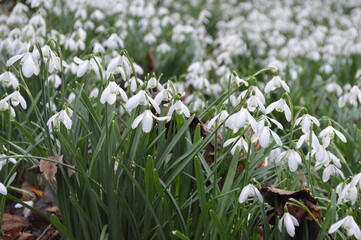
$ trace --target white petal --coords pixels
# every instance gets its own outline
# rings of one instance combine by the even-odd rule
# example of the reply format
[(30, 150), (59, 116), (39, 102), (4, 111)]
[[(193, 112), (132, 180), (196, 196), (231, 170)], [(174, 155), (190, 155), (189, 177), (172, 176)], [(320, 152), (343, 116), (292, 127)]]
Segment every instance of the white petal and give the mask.
[(110, 88), (109, 86), (105, 88), (101, 96), (100, 101), (103, 105), (107, 100), (109, 98), (110, 92)]
[(30, 54), (29, 54), (25, 56), (23, 60), (24, 60), (24, 62), (22, 66), (22, 71), (23, 75), (27, 78), (30, 78), (34, 73), (34, 63), (32, 58)]
[(139, 124), (142, 120), (144, 115), (144, 113), (140, 114), (140, 115), (136, 117), (131, 126), (133, 130), (134, 129), (139, 125)]
[(144, 113), (144, 116), (142, 120), (142, 128), (144, 132), (149, 133), (151, 131), (153, 123), (153, 119), (151, 113), (151, 111), (150, 110), (146, 110)]
[(7, 189), (4, 185), (4, 184), (0, 182), (0, 194), (5, 195), (7, 195)]
[(126, 102), (125, 107), (128, 111), (130, 111), (138, 106), (140, 102), (140, 93), (137, 94), (132, 97)]
[(343, 219), (337, 222), (332, 225), (331, 226), (328, 232), (330, 234), (332, 234), (334, 232), (345, 222), (346, 218)]
[(77, 71), (77, 77), (79, 78), (85, 75), (86, 70), (87, 72), (88, 66), (89, 61), (85, 61), (79, 65)]
[(264, 127), (261, 132), (259, 138), (259, 142), (261, 147), (264, 148), (268, 146), (270, 142), (270, 129), (268, 127)]
[(291, 120), (291, 113), (290, 109), (286, 103), (284, 106), (284, 108), (285, 116), (287, 121), (290, 122)]
[(274, 131), (270, 130), (269, 130), (273, 137), (276, 143), (280, 146), (282, 146), (283, 145), (281, 139), (280, 138)]
[(157, 103), (150, 97), (146, 94), (146, 96), (149, 101), (154, 108), (159, 115), (160, 113), (160, 109)]
[(248, 184), (250, 185), (245, 186), (242, 190), (240, 194), (239, 199), (238, 199), (240, 203), (244, 203), (247, 199), (249, 195), (250, 191), (250, 188), (254, 185)]
[(345, 136), (339, 131), (335, 129), (334, 130), (334, 131), (336, 134), (341, 140), (341, 141), (345, 143), (346, 141), (347, 143), (347, 140)]
[(23, 57), (25, 54), (18, 54), (20, 55), (16, 55), (12, 57), (6, 62), (6, 66), (8, 67), (12, 65)]

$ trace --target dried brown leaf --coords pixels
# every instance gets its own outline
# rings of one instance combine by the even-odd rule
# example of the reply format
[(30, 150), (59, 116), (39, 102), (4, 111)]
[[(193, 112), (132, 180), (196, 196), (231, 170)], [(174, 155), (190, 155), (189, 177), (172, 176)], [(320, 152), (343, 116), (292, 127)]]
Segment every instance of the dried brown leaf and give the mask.
[[(50, 161), (44, 160), (40, 160), (40, 166), (39, 164), (40, 172), (44, 174), (45, 178), (52, 184), (55, 176), (57, 172), (57, 163)], [(61, 156), (56, 156), (49, 157), (47, 158), (52, 159), (59, 162), (63, 162), (63, 155), (59, 155)]]
[(23, 217), (9, 214), (8, 213), (4, 213), (3, 218), (2, 230), (5, 232), (7, 232), (20, 229), (19, 232), (24, 228), (29, 226), (29, 223), (27, 219)]

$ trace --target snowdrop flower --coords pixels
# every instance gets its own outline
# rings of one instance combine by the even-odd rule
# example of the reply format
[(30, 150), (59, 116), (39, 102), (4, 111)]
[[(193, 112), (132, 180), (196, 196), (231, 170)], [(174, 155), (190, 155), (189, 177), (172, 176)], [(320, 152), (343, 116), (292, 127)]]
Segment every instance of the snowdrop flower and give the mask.
[(125, 82), (124, 87), (128, 87), (128, 82), (130, 85), (130, 89), (132, 92), (136, 92), (138, 83), (140, 85), (144, 84), (143, 83), (143, 81), (141, 79), (137, 78), (135, 78), (134, 76), (130, 78), (129, 81)]
[(238, 129), (242, 128), (247, 125), (250, 125), (254, 131), (256, 128), (257, 123), (256, 121), (246, 108), (240, 108), (242, 109), (238, 112), (234, 114), (233, 114), (226, 120), (225, 125), (227, 127), (231, 129), (235, 132), (239, 130)]
[(327, 182), (329, 179), (331, 175), (341, 175), (339, 176), (343, 179), (345, 178), (344, 175), (341, 170), (336, 167), (335, 165), (331, 164), (329, 165), (324, 169), (322, 178), (324, 182)]
[(158, 90), (162, 90), (163, 88), (161, 84), (159, 83), (155, 77), (151, 77), (148, 81), (147, 85), (147, 89), (152, 89), (157, 87)]
[(247, 109), (252, 112), (254, 112), (258, 107), (264, 114), (266, 111), (266, 110), (264, 106), (264, 102), (263, 104), (262, 101), (255, 95), (250, 96), (247, 100)]
[(238, 85), (242, 84), (241, 83), (245, 85), (246, 86), (250, 85), (248, 83), (248, 82), (243, 79), (242, 79), (238, 76), (236, 75), (235, 77), (232, 73), (231, 78), (231, 82), (233, 82), (237, 84)]
[(7, 195), (7, 189), (4, 184), (0, 182), (0, 194), (5, 195)]
[(25, 100), (22, 96), (19, 91), (14, 91), (14, 92), (3, 99), (4, 101), (8, 101), (10, 99), (11, 101), (11, 103), (13, 106), (17, 106), (20, 102), (21, 107), (24, 109), (28, 108), (27, 107), (26, 101)]
[(131, 126), (133, 130), (134, 129), (138, 126), (141, 121), (142, 123), (142, 128), (144, 132), (148, 133), (150, 132), (153, 125), (153, 118), (154, 118), (159, 121), (162, 121), (167, 120), (171, 117), (167, 116), (163, 117), (157, 117), (148, 109), (138, 116), (135, 119)]
[[(56, 70), (60, 71), (61, 69), (61, 61), (60, 59), (51, 48), (47, 45), (46, 45), (41, 48), (41, 50), (45, 63), (49, 58), (49, 72), (51, 73), (55, 71)], [(40, 57), (39, 51), (35, 49), (34, 53), (34, 57), (37, 59), (41, 58)], [(64, 66), (68, 66), (66, 62), (64, 61), (62, 61), (62, 62)]]
[(307, 142), (305, 143), (310, 144), (310, 137), (311, 135), (312, 149), (312, 150), (317, 151), (319, 150), (321, 146), (317, 137), (313, 131), (309, 132), (307, 132), (302, 135), (297, 142), (296, 147), (298, 150), (301, 147), (304, 142)]
[(290, 90), (288, 86), (284, 80), (280, 80), (282, 79), (278, 76), (275, 76), (269, 81), (265, 87), (264, 91), (265, 93), (269, 93), (269, 92), (274, 90), (282, 86), (282, 87), (288, 94), (290, 91)]
[(14, 116), (15, 118), (16, 114), (13, 108), (3, 99), (4, 100), (0, 100), (0, 111), (5, 111), (10, 109), (10, 113), (13, 118)]
[(336, 188), (336, 193), (339, 195), (338, 204), (345, 203), (349, 201), (353, 202), (352, 203), (352, 205), (355, 204), (356, 201), (358, 197), (358, 191), (357, 187), (352, 185), (351, 183), (346, 185), (344, 182), (341, 182)]
[(269, 105), (266, 110), (266, 114), (268, 114), (275, 110), (279, 112), (284, 112), (285, 114), (286, 119), (289, 123), (291, 120), (291, 111), (285, 100), (285, 99), (282, 98), (277, 101)]
[(12, 164), (16, 164), (17, 162), (17, 160), (13, 158), (10, 157), (10, 158), (3, 154), (0, 154), (0, 171), (2, 170), (3, 166), (9, 162), (14, 163)]
[(53, 74), (49, 76), (48, 79), (49, 82), (53, 82), (54, 83), (54, 87), (57, 89), (61, 84), (62, 82), (60, 77), (56, 74)]
[[(180, 115), (181, 114), (182, 114), (186, 117), (188, 118), (190, 117), (190, 113), (188, 108), (179, 100), (177, 100), (170, 108), (168, 114), (168, 116), (171, 116), (175, 110), (176, 112), (176, 113)], [(168, 122), (170, 119), (169, 117), (169, 119)]]
[(161, 43), (161, 44), (157, 46), (156, 51), (157, 52), (163, 54), (170, 52), (172, 49), (167, 43)]
[(279, 231), (282, 232), (283, 226), (285, 226), (288, 234), (292, 237), (296, 236), (295, 235), (295, 226), (299, 226), (299, 224), (296, 218), (289, 213), (290, 212), (285, 212), (280, 220), (278, 224)]
[[(23, 217), (27, 218), (31, 213), (31, 210), (27, 208), (26, 208), (22, 205), (19, 203), (18, 203), (13, 207), (18, 208), (24, 208), (23, 213)], [(31, 199), (30, 201), (22, 201), (26, 204), (32, 207), (33, 207), (34, 203)]]
[(332, 153), (330, 151), (326, 150), (324, 146), (320, 146), (320, 147), (315, 154), (316, 162), (315, 166), (315, 170), (318, 170), (323, 166), (327, 167), (332, 161), (338, 168), (341, 168), (341, 164), (339, 159)]
[(314, 117), (308, 114), (305, 114), (301, 117), (297, 118), (295, 122), (295, 126), (300, 124), (302, 121), (302, 132), (305, 133), (309, 132), (311, 127), (311, 124), (312, 122), (318, 126), (320, 126), (320, 124), (318, 120)]
[(154, 100), (159, 106), (162, 102), (163, 101), (169, 101), (172, 97), (173, 93), (172, 92), (169, 88), (165, 88), (162, 90), (155, 96)]
[(236, 142), (232, 149), (230, 150), (233, 156), (238, 146), (241, 149), (239, 150), (244, 149), (247, 153), (248, 151), (248, 143), (243, 139), (245, 138), (240, 137), (236, 137), (234, 138), (228, 139), (223, 145), (223, 147), (226, 147), (235, 142)]
[(19, 82), (15, 75), (9, 71), (7, 71), (0, 75), (0, 80), (4, 86), (8, 87), (11, 86), (15, 89), (19, 86)]
[(245, 202), (249, 197), (257, 196), (260, 202), (263, 202), (263, 198), (260, 192), (254, 185), (250, 184), (246, 186), (245, 186), (242, 190), (240, 194), (239, 199), (238, 199), (241, 204)]
[(16, 55), (12, 57), (6, 62), (6, 66), (8, 67), (12, 65), (21, 59), (22, 67), (22, 71), (23, 75), (27, 78), (29, 78), (33, 75), (39, 75), (40, 71), (40, 67), (38, 61), (39, 60), (35, 58), (33, 53), (31, 52), (27, 52), (23, 54)]
[(347, 140), (345, 136), (342, 133), (331, 126), (329, 126), (320, 132), (319, 136), (322, 140), (322, 144), (324, 147), (328, 147), (330, 143), (331, 139), (333, 139), (335, 135), (335, 134), (339, 137), (342, 142), (347, 142)]
[(361, 188), (361, 173), (360, 173), (356, 175), (355, 175), (350, 183), (351, 186), (356, 186), (358, 183), (359, 185), (360, 190)]
[(355, 239), (361, 240), (361, 231), (359, 227), (352, 216), (348, 216), (338, 221), (332, 225), (331, 226), (328, 232), (330, 234), (334, 233), (338, 228), (342, 226), (347, 232), (347, 234), (349, 237), (354, 235), (357, 238)]
[(101, 96), (100, 102), (103, 104), (106, 102), (111, 105), (114, 104), (114, 103), (116, 99), (116, 95), (119, 95), (119, 93), (121, 97), (125, 102), (128, 101), (128, 98), (124, 90), (118, 86), (115, 82), (109, 82), (108, 86), (105, 88)]
[(302, 163), (302, 161), (301, 157), (298, 152), (292, 149), (290, 149), (288, 150), (283, 152), (278, 156), (277, 161), (278, 162), (283, 159), (285, 159), (288, 161), (288, 165), (290, 169), (291, 172), (295, 172), (297, 170), (298, 166), (298, 165)]
[(73, 57), (75, 58), (73, 59), (76, 64), (78, 64), (77, 71), (77, 77), (79, 78), (85, 75), (86, 71), (90, 70), (92, 69), (96, 74), (99, 80), (100, 78), (100, 74), (98, 66), (95, 59), (93, 58), (92, 58), (89, 60), (81, 60), (81, 59), (77, 57)]
[(271, 140), (271, 136), (279, 146), (283, 145), (281, 140), (279, 136), (272, 130), (270, 128), (270, 123), (268, 119), (275, 123), (276, 123), (276, 125), (282, 129), (283, 129), (282, 125), (275, 120), (270, 118), (262, 117), (257, 123), (255, 130), (254, 128), (255, 133), (253, 134), (251, 138), (251, 142), (253, 143), (259, 140), (260, 146), (264, 148), (269, 146), (268, 145), (270, 144)]
[(229, 115), (227, 111), (226, 110), (222, 110), (222, 111), (211, 119), (208, 123), (207, 127), (210, 129), (211, 129), (213, 125), (217, 122), (221, 122), (222, 123)]
[(160, 113), (160, 109), (158, 105), (144, 90), (140, 90), (137, 94), (130, 98), (126, 103), (125, 108), (129, 111), (133, 110), (135, 108), (139, 105), (146, 105), (150, 103), (154, 108), (158, 114)]
[(97, 88), (93, 88), (90, 93), (89, 96), (89, 98), (97, 98), (99, 93), (99, 89)]
[(56, 130), (60, 128), (60, 123), (63, 123), (64, 125), (68, 130), (71, 129), (72, 123), (72, 121), (69, 116), (66, 110), (61, 110), (61, 111), (57, 113), (50, 117), (51, 118), (47, 121), (47, 125), (51, 131), (52, 129), (53, 131), (52, 125), (55, 129)]
[(343, 91), (341, 87), (335, 82), (333, 82), (326, 85), (326, 91), (331, 92), (336, 92), (337, 96), (340, 96), (341, 95)]

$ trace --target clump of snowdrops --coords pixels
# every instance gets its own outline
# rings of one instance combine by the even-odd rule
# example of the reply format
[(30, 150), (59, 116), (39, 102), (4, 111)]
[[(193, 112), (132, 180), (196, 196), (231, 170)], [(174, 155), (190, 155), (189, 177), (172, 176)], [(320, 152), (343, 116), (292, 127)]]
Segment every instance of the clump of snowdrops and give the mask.
[[(77, 29), (71, 33), (61, 33), (45, 25), (47, 17), (59, 17), (64, 14), (56, 3), (31, 1), (39, 13), (27, 17), (28, 7), (18, 3), (5, 21), (9, 37), (1, 41), (1, 48), (6, 54), (0, 80), (2, 84), (0, 106), (2, 122), (1, 137), (1, 209), (8, 202), (18, 203), (49, 220), (66, 239), (167, 239), (171, 238), (190, 239), (257, 239), (261, 228), (265, 239), (279, 239), (295, 235), (296, 228), (302, 224), (288, 211), (288, 206), (275, 225), (269, 224), (266, 213), (271, 207), (264, 202), (259, 190), (263, 184), (289, 190), (310, 189), (313, 196), (318, 198), (324, 218), (319, 223), (318, 239), (331, 238), (330, 234), (354, 236), (361, 240), (361, 232), (358, 224), (360, 211), (358, 207), (361, 176), (348, 162), (347, 143), (355, 141), (355, 137), (336, 121), (329, 117), (316, 115), (309, 106), (294, 103), (300, 88), (292, 89), (290, 74), (284, 74), (274, 67), (265, 68), (242, 75), (234, 63), (235, 71), (231, 71), (227, 64), (229, 58), (214, 61), (205, 57), (203, 52), (210, 37), (204, 30), (210, 13), (204, 11), (192, 22), (197, 28), (182, 26), (183, 18), (179, 19), (163, 9), (157, 10), (165, 24), (144, 15), (145, 10), (152, 12), (152, 4), (129, 4), (131, 18), (143, 17), (143, 22), (151, 21), (153, 30), (137, 29), (138, 25), (130, 20), (128, 28), (124, 25), (127, 14), (114, 7), (112, 14), (122, 13), (115, 25), (123, 34), (107, 32), (105, 26), (93, 24), (102, 22), (106, 17), (101, 10), (89, 11), (68, 7), (63, 10), (73, 14)], [(46, 186), (51, 189), (60, 210), (61, 220), (54, 215), (46, 216), (19, 199), (19, 174), (32, 175), (22, 171), (44, 160), (58, 164), (55, 176), (41, 175)], [(124, 42), (133, 40), (142, 33), (146, 44), (153, 45), (161, 37), (165, 38), (171, 25), (173, 46), (188, 49), (193, 45), (199, 52), (192, 53), (198, 60), (183, 66), (187, 62), (174, 53), (167, 43), (158, 43), (155, 55), (159, 61), (158, 68), (169, 67), (168, 62), (173, 61), (178, 64), (171, 65), (176, 71), (163, 75), (158, 71), (145, 71), (142, 63), (136, 61)], [(338, 100), (341, 107), (348, 103), (355, 105), (361, 102), (359, 89), (355, 87)], [(338, 91), (338, 85), (328, 84), (328, 92)], [(23, 28), (16, 26), (26, 24)]]

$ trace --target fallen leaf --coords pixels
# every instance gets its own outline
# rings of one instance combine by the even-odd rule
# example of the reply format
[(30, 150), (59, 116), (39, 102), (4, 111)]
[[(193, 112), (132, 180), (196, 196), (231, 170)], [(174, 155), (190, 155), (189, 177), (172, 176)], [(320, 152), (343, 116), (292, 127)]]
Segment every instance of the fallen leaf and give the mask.
[[(45, 178), (52, 184), (55, 176), (57, 172), (57, 163), (50, 161), (44, 160), (40, 160), (40, 166), (39, 164), (40, 172), (44, 174)], [(63, 155), (59, 155), (61, 156), (56, 156), (48, 157), (48, 158), (59, 162), (63, 162)]]
[[(43, 196), (44, 192), (38, 189), (37, 189), (29, 184), (27, 181), (24, 181), (22, 185), (22, 189), (29, 192), (34, 193), (37, 197)], [(33, 197), (27, 193), (23, 192), (22, 196), (22, 200), (24, 201), (28, 201), (33, 200)]]
[(14, 230), (20, 229), (19, 233), (23, 228), (25, 228), (29, 226), (29, 223), (27, 219), (23, 217), (9, 214), (8, 213), (4, 213), (3, 218), (2, 230), (5, 232), (8, 232)]
[(34, 238), (33, 234), (25, 232), (22, 232), (19, 236), (17, 240), (28, 240), (35, 239), (35, 236)]

